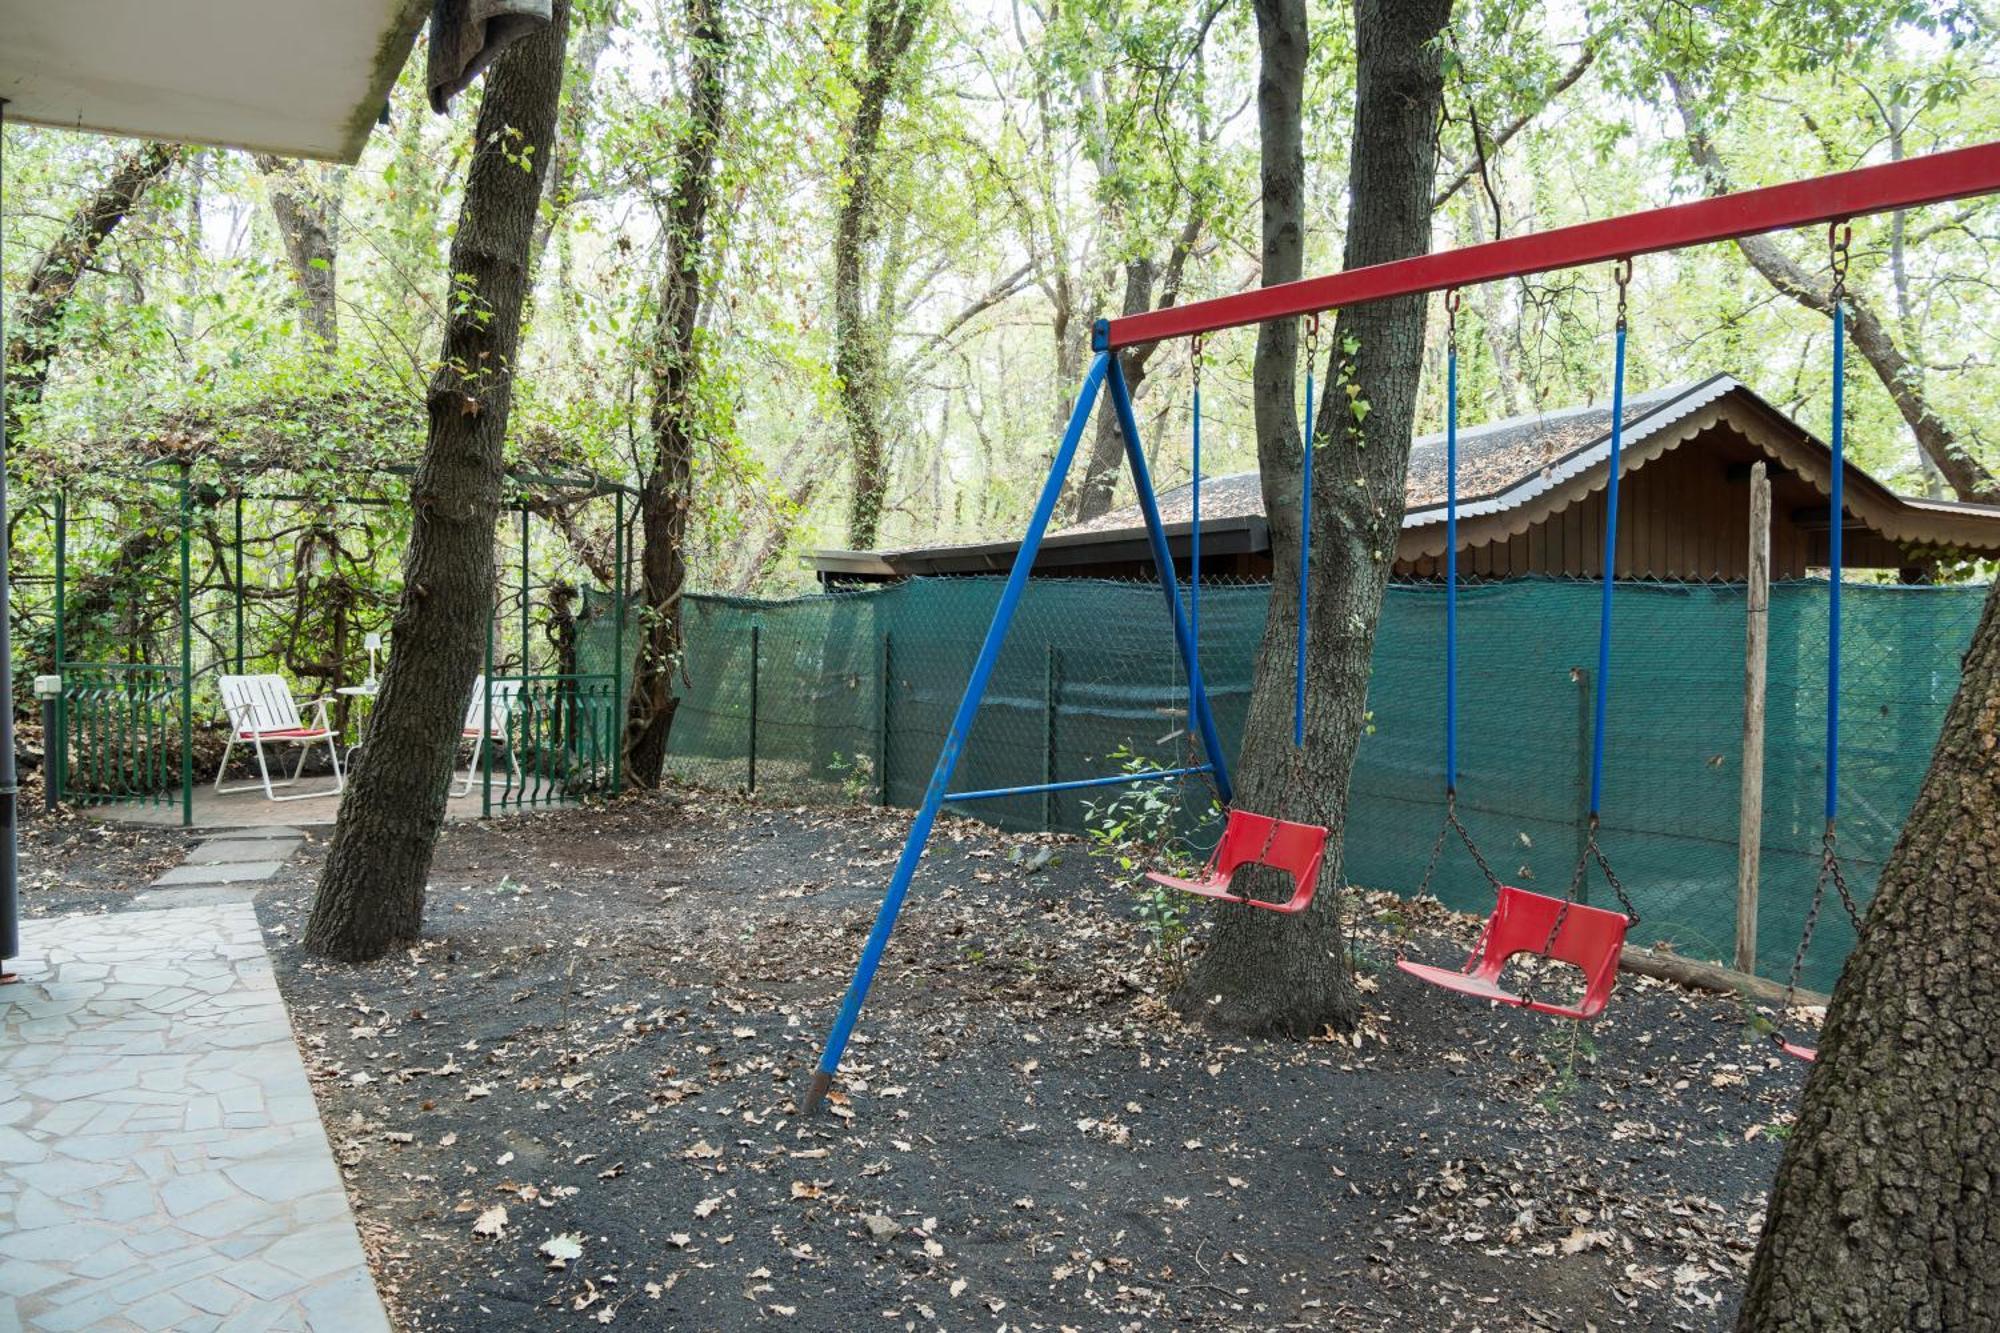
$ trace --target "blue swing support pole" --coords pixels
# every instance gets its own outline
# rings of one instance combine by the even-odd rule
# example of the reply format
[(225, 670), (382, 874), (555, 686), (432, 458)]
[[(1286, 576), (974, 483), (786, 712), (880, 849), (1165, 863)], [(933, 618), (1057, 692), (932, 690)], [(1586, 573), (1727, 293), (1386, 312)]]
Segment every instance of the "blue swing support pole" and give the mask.
[(1310, 316), (1306, 358), (1304, 413), (1301, 436), (1301, 519), (1297, 584), (1293, 736), (1293, 747), (1303, 750), (1305, 744), (1305, 722), (1309, 619), (1308, 615), (1312, 528), (1314, 447), (1316, 434), (1315, 380), (1318, 314)]
[(1446, 594), (1445, 713), (1445, 789), (1448, 804), (1455, 796), (1458, 772), (1457, 753), (1457, 608), (1458, 598), (1457, 573), (1458, 369), (1458, 349), (1455, 324), (1459, 298), (1455, 289), (1445, 298), (1452, 323), (1447, 352), (1447, 420), (1446, 439), (1447, 519), (1444, 557)]
[(1229, 779), (1183, 609), (1177, 579), (1142, 450), (1127, 387), (1115, 357), (1105, 346), (1105, 326), (1100, 323), (1093, 338), (1096, 350), (929, 781), (802, 1103), (803, 1114), (812, 1115), (829, 1092), (943, 804), (948, 800), (962, 801), (1181, 776), (1173, 770), (952, 794), (947, 790), (1004, 644), (1085, 429), (1102, 394), (1107, 392), (1117, 414), (1156, 565), (1171, 612), (1176, 644), (1185, 661), (1207, 762), (1184, 771), (1211, 773), (1226, 801)]
[(1602, 578), (1593, 719), (1589, 814), (1593, 827), (1600, 816), (1604, 773), (1616, 563), (1627, 344), (1627, 325), (1624, 310), (1624, 290), (1630, 274), (1629, 262), (1621, 265), (1619, 280), (1619, 313), (1616, 325), (1609, 444), (1608, 479), (1606, 488)]
[(1838, 815), (1839, 755), (1839, 707), (1841, 675), (1844, 497), (1845, 338), (1844, 293), (1836, 293), (1832, 315), (1833, 363), (1830, 443), (1831, 469), (1829, 500), (1829, 621), (1827, 679), (1825, 822), (1830, 835)]

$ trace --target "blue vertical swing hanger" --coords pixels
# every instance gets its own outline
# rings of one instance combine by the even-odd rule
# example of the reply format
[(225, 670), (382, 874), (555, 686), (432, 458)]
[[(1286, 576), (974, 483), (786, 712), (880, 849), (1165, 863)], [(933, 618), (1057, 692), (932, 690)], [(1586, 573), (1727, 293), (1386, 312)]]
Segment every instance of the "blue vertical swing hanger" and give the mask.
[[(1829, 882), (1833, 885), (1857, 936), (1862, 930), (1862, 915), (1848, 885), (1837, 849), (1839, 767), (1844, 503), (1845, 345), (1846, 339), (1845, 296), (1852, 228), (1844, 218), (1829, 224), (1828, 239), (1830, 270), (1829, 300), (1832, 323), (1832, 361), (1829, 510), (1829, 613), (1828, 617), (1824, 816), (1818, 873), (1789, 975), (1780, 1018), (1789, 1016)], [(1809, 1062), (1816, 1060), (1817, 1049), (1788, 1039), (1775, 1028), (1771, 1037), (1784, 1052)]]

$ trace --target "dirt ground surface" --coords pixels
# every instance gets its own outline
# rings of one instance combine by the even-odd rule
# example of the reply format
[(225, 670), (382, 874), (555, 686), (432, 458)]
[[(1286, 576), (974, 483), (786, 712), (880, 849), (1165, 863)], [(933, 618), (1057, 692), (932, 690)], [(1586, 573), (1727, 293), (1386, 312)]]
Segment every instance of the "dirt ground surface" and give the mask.
[(586, 1321), (650, 1328), (980, 1328), (1707, 1329), (1727, 1326), (1802, 1069), (1746, 1039), (1741, 1006), (1627, 976), (1608, 1016), (1587, 1030), (1430, 991), (1387, 965), (1395, 947), (1370, 910), (1416, 920), (1415, 955), (1457, 958), (1471, 925), (1440, 910), (1359, 903), (1370, 1016), (1357, 1042), (1266, 1043), (1217, 1038), (1167, 1012), (1127, 894), (1073, 841), (1032, 872), (1040, 844), (956, 821), (942, 830), (903, 917), (827, 1116), (804, 1123), (795, 1108), (907, 824), (900, 813), (767, 808), (706, 795), (448, 831), (436, 861), (430, 935), (408, 955), (362, 970), (311, 964), (293, 948), (310, 874), (263, 900), (284, 988), (389, 1301), (409, 1328), (467, 1330)]
[(381, 1286), (401, 1327), (461, 1330), (606, 1324), (645, 1329), (1011, 1329), (1702, 1330), (1727, 1328), (1803, 1069), (1764, 1044), (1748, 1045), (1742, 1005), (1626, 975), (1605, 1017), (1587, 1028), (1447, 996), (1396, 972), (1391, 927), (1409, 932), (1412, 957), (1459, 962), (1475, 925), (1436, 906), (1351, 894), (1368, 1015), (1358, 1038), (1293, 1044), (1220, 1038), (1171, 1014), (1131, 898), (1075, 840), (1003, 836), (974, 823), (945, 820), (912, 893), (826, 1115), (804, 1122), (796, 1108), (908, 823), (904, 812), (759, 807), (728, 796), (689, 795), (447, 830), (435, 861), (427, 936), (417, 949), (362, 969), (315, 963), (296, 948), (321, 845), (258, 900), (282, 986)]
[(118, 910), (135, 894), (145, 890), (160, 873), (180, 863), (193, 843), (183, 832), (107, 824), (71, 811), (45, 812), (40, 808), (40, 794), (24, 785), (20, 806), (19, 851), (21, 909), (24, 918)]

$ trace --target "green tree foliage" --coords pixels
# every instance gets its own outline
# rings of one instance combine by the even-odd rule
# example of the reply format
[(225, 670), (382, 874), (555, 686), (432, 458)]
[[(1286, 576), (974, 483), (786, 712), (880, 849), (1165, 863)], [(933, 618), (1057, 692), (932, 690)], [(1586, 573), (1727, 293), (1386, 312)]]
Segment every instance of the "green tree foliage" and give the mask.
[[(877, 539), (881, 544), (1003, 538), (1018, 526), (1080, 372), (1090, 320), (1119, 310), (1240, 290), (1258, 281), (1254, 33), (1247, 9), (1206, 0), (1021, 0), (976, 6), (932, 4), (885, 110), (861, 304), (879, 352), (884, 486)], [(45, 560), (48, 478), (181, 448), (281, 454), (313, 494), (361, 460), (408, 461), (451, 290), (445, 259), (479, 93), (452, 119), (428, 116), (411, 75), (359, 165), (337, 176), (308, 168), (305, 193), (336, 234), (331, 345), (302, 336), (301, 271), (288, 255), (269, 172), (243, 153), (193, 152), (148, 191), (75, 284), (40, 401), (21, 404), (22, 561)], [(1460, 3), (1445, 40), (1436, 244), (1469, 244), (1700, 194), (1712, 177), (1694, 155), (1682, 107), (1702, 125), (1731, 184), (1744, 187), (2000, 137), (2000, 42), (1988, 4), (1954, 1), (1664, 6), (1612, 0), (1556, 9), (1515, 0)], [(834, 251), (866, 7), (782, 1), (748, 9), (734, 22), (727, 122), (717, 159), (711, 292), (699, 318), (702, 411), (686, 542), (691, 587), (703, 591), (799, 589), (804, 551), (846, 541), (853, 494), (837, 360)], [(579, 8), (563, 121), (543, 201), (509, 462), (638, 479), (648, 458), (649, 360), (687, 64), (678, 7), (596, 0)], [(1905, 390), (1971, 466), (2000, 467), (1985, 255), (2000, 232), (2000, 205), (1971, 201), (1857, 223), (1851, 285), (1903, 359), (1894, 384), (1854, 368), (1851, 443), (1858, 461), (1903, 490), (1950, 496), (1954, 485), (1921, 446)], [(1825, 427), (1827, 322), (1729, 245), (1641, 261), (1634, 286), (1634, 389), (1728, 369), (1812, 427)], [(1575, 404), (1605, 391), (1610, 273), (1546, 274), (1466, 293), (1465, 420)], [(86, 192), (107, 177), (128, 145), (9, 126), (5, 295), (17, 329), (34, 267)], [(1334, 268), (1343, 249), (1353, 42), (1347, 5), (1315, 4), (1305, 98), (1305, 270)], [(1203, 375), (1211, 474), (1253, 465), (1249, 375), (1253, 333), (1212, 338)], [(1187, 347), (1166, 344), (1133, 370), (1159, 482), (1185, 481)], [(545, 581), (609, 582), (609, 516), (578, 513), (531, 552)], [(350, 571), (359, 607), (394, 596), (401, 552), (398, 513), (321, 520), (368, 527)], [(82, 524), (72, 573), (87, 580), (117, 563), (117, 524)], [(1825, 279), (1823, 235), (1773, 237), (1777, 253), (1815, 282)], [(274, 618), (294, 575), (275, 550), (248, 571)], [(46, 609), (31, 580), (22, 586), (20, 628), (45, 631)], [(1440, 374), (1425, 375), (1417, 428), (1441, 420)], [(254, 636), (281, 643), (290, 632), (275, 618)]]

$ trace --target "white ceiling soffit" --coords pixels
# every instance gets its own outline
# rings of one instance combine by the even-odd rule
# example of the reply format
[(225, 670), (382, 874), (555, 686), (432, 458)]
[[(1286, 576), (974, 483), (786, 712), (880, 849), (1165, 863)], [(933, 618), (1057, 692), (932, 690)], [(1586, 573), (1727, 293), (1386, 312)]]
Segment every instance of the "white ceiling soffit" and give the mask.
[(285, 155), (351, 161), (359, 156), (430, 8), (430, 0), (0, 0), (0, 93), (8, 120), (142, 138), (247, 148)]

